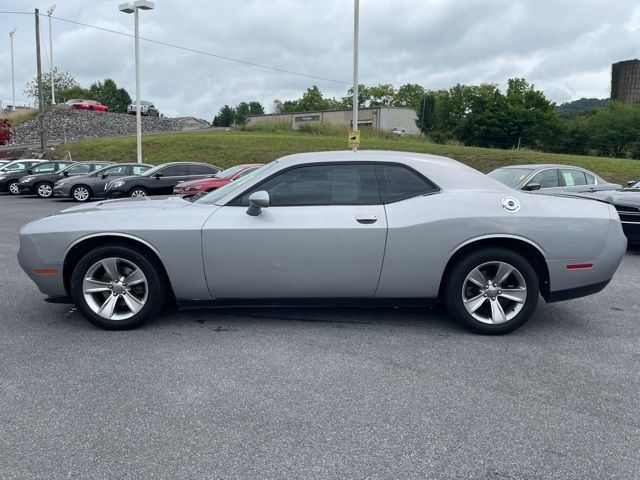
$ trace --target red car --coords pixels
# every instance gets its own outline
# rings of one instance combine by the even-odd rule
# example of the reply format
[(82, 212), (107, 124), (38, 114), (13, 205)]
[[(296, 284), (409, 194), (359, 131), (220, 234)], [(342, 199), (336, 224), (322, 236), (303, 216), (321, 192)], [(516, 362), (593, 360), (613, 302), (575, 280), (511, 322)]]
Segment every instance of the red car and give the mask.
[(229, 183), (263, 166), (263, 164), (244, 164), (231, 167), (218, 173), (213, 177), (183, 182), (178, 184), (174, 187), (173, 194), (185, 197), (191, 197), (199, 193), (212, 191)]
[(77, 109), (94, 111), (107, 112), (109, 108), (97, 101), (91, 100), (75, 99), (70, 101), (64, 102), (72, 108)]

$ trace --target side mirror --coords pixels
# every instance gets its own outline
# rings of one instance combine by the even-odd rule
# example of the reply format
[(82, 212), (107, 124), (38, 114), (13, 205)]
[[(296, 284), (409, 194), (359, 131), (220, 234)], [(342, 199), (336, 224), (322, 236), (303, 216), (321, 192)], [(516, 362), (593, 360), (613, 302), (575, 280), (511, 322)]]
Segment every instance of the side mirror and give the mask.
[(108, 177), (108, 174), (106, 173), (102, 173), (101, 176), (102, 179), (104, 179)]
[(62, 172), (63, 176), (65, 176), (65, 177), (69, 175), (68, 170), (67, 172), (66, 170)]
[(270, 202), (270, 198), (268, 192), (264, 191), (257, 191), (249, 196), (249, 206), (246, 213), (252, 216), (257, 216), (261, 214), (262, 208), (267, 208)]
[(156, 173), (155, 175), (155, 179), (158, 180), (163, 176), (161, 173)]
[(33, 172), (33, 171), (30, 167), (27, 171), (28, 174), (32, 174)]
[(626, 187), (632, 187), (636, 182), (637, 184), (637, 180), (630, 180), (632, 181), (627, 181), (626, 185), (628, 186)]
[(523, 187), (523, 190), (528, 191), (533, 191), (538, 190), (541, 188), (541, 184), (537, 183), (529, 183)]

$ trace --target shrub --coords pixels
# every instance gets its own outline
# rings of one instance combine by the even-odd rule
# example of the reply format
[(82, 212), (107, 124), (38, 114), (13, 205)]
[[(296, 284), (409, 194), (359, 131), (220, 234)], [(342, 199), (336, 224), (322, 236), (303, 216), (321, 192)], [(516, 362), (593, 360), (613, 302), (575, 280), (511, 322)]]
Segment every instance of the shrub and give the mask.
[(290, 122), (282, 120), (272, 120), (268, 121), (258, 122), (254, 124), (245, 125), (243, 129), (246, 131), (258, 132), (273, 133), (288, 133), (293, 130)]

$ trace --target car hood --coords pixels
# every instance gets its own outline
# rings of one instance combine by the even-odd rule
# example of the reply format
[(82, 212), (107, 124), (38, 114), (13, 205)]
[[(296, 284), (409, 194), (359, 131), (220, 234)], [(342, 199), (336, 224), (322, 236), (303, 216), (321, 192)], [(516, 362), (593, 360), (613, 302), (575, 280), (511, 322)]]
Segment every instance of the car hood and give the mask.
[(60, 213), (73, 213), (83, 211), (111, 211), (129, 209), (139, 210), (142, 209), (151, 209), (164, 210), (169, 209), (180, 208), (193, 204), (179, 197), (157, 196), (159, 197), (145, 197), (127, 198), (111, 200), (107, 200), (76, 206), (64, 210)]
[(640, 190), (636, 189), (625, 189), (623, 190), (576, 193), (572, 196), (577, 196), (594, 199), (617, 205), (640, 206)]

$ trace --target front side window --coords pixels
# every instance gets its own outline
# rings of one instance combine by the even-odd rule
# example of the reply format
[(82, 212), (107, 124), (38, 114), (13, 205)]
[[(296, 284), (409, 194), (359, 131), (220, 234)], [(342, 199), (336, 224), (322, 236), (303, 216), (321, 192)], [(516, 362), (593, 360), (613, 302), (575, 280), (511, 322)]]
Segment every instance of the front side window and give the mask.
[(540, 184), (540, 188), (553, 188), (559, 186), (558, 178), (558, 174), (556, 169), (547, 169), (538, 173), (532, 177), (528, 184)]
[(565, 186), (574, 186), (587, 185), (585, 173), (579, 170), (569, 169), (561, 169), (561, 175), (562, 179)]
[(12, 172), (24, 170), (28, 168), (29, 164), (23, 163), (14, 163), (9, 165), (8, 165), (2, 169), (3, 171)]
[(127, 166), (121, 165), (117, 166), (104, 169), (101, 171), (102, 175), (111, 176), (121, 176), (126, 174)]
[(46, 164), (42, 164), (32, 167), (32, 174), (50, 173), (55, 171), (56, 169), (56, 164), (52, 163), (48, 163)]
[(322, 205), (364, 205), (381, 203), (374, 169), (372, 165), (360, 164), (337, 164), (331, 165), (305, 166), (286, 171), (268, 180), (245, 194), (232, 204), (245, 206), (249, 204), (248, 198), (254, 191), (268, 191), (270, 198), (270, 206), (299, 206)]
[(187, 169), (187, 165), (173, 165), (165, 168), (157, 172), (161, 174), (165, 177), (178, 176), (186, 176), (188, 171)]
[(151, 167), (145, 166), (141, 166), (137, 165), (132, 167), (132, 173), (135, 175), (139, 175), (148, 170)]
[(432, 184), (408, 168), (398, 165), (390, 165), (383, 164), (374, 166), (380, 187), (380, 196), (383, 203), (389, 203), (422, 195), (432, 193), (438, 190), (436, 186)]
[(75, 175), (89, 173), (92, 167), (88, 164), (75, 164), (66, 169), (66, 172), (71, 175)]

